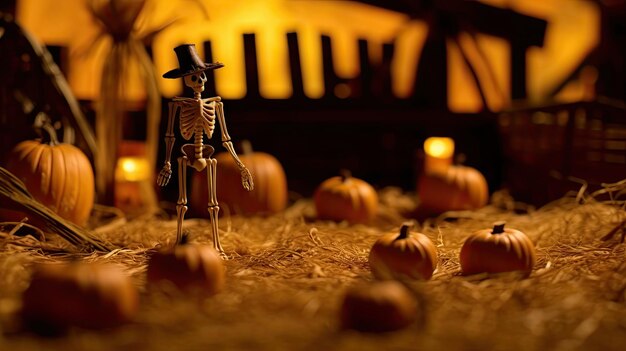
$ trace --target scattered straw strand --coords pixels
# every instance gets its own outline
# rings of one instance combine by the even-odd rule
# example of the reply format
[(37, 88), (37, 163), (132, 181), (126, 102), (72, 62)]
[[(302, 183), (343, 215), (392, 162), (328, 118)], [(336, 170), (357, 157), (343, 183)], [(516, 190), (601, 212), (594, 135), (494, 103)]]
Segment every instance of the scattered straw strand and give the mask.
[(0, 199), (8, 200), (9, 204), (26, 212), (31, 215), (44, 221), (50, 229), (76, 247), (80, 250), (89, 250), (110, 251), (111, 249), (108, 244), (97, 238), (78, 226), (62, 218), (33, 198), (21, 181), (6, 169), (0, 167)]

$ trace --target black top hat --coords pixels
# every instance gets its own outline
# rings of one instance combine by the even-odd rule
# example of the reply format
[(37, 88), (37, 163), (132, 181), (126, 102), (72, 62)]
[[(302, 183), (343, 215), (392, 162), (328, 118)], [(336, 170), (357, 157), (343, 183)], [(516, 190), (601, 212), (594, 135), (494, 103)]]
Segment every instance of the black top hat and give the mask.
[(200, 58), (195, 48), (195, 44), (184, 44), (174, 48), (179, 62), (179, 68), (174, 69), (167, 72), (162, 76), (169, 79), (179, 78), (199, 72), (211, 69), (217, 69), (222, 67), (225, 65), (219, 62), (211, 63), (204, 63)]

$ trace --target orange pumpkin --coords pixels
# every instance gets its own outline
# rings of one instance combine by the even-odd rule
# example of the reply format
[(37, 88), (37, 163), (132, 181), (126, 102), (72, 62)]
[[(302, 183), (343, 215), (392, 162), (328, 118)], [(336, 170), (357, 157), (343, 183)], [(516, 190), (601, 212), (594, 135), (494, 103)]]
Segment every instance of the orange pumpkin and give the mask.
[(488, 273), (497, 273), (513, 271), (524, 271), (530, 273), (535, 263), (536, 259), (535, 249), (533, 243), (525, 234), (518, 230), (506, 228), (504, 223), (500, 222), (495, 224), (492, 229), (479, 230), (467, 238), (460, 252), (460, 262), (463, 273), (468, 275), (487, 272)]
[(147, 270), (147, 278), (150, 283), (157, 283), (164, 280), (170, 281), (180, 289), (189, 291), (194, 289), (198, 289), (203, 293), (210, 295), (216, 294), (223, 289), (225, 281), (225, 271), (223, 263), (218, 253), (212, 246), (206, 245), (188, 244), (184, 242), (172, 249), (155, 253), (150, 257)]
[(36, 329), (49, 330), (62, 330), (70, 326), (75, 326), (87, 328), (105, 328), (119, 325), (131, 320), (138, 310), (139, 296), (137, 289), (129, 277), (117, 266), (102, 264), (73, 262), (75, 263), (38, 265), (35, 269), (30, 285), (23, 294), (23, 306), (22, 313), (26, 322)]
[[(250, 145), (244, 143), (244, 152), (240, 159), (250, 171), (253, 176), (254, 190), (248, 191), (243, 188), (241, 182), (241, 172), (229, 153), (224, 152), (216, 155), (217, 165), (217, 176), (216, 185), (218, 202), (222, 205), (227, 205), (232, 212), (245, 215), (265, 215), (277, 213), (285, 209), (287, 205), (288, 196), (287, 180), (283, 167), (275, 157), (267, 153), (252, 151)], [(207, 217), (208, 192), (207, 177), (206, 172), (194, 172), (192, 180), (192, 187), (193, 191), (190, 197), (192, 214), (202, 217)]]
[(345, 220), (351, 223), (366, 223), (375, 218), (378, 210), (378, 196), (374, 188), (366, 182), (360, 179), (352, 177), (346, 170), (342, 175), (330, 178), (324, 181), (316, 190), (314, 196), (314, 201), (318, 218), (323, 219), (339, 221)]
[(419, 207), (420, 211), (430, 214), (437, 214), (449, 211), (478, 209), (486, 205), (488, 201), (488, 188), (487, 183), (483, 175), (477, 170), (473, 168), (464, 166), (450, 166), (445, 171), (437, 172), (429, 172), (422, 175), (419, 179), (417, 187), (420, 202)]
[[(24, 183), (33, 197), (62, 217), (79, 225), (85, 225), (93, 208), (95, 194), (93, 169), (89, 160), (81, 150), (72, 145), (58, 142), (55, 130), (47, 121), (41, 129), (45, 132), (41, 140), (34, 140), (24, 141), (16, 145), (9, 155), (6, 168)], [(10, 220), (20, 220), (25, 216), (12, 211), (4, 211), (2, 216)]]
[(369, 332), (384, 332), (396, 330), (406, 327), (415, 320), (418, 308), (417, 301), (404, 285), (396, 281), (391, 280), (382, 282), (375, 282), (368, 285), (358, 285), (351, 288), (345, 293), (340, 312), (340, 321), (343, 328)]
[(389, 279), (399, 279), (406, 278), (427, 280), (431, 278), (437, 264), (437, 254), (436, 247), (428, 237), (420, 233), (410, 233), (410, 224), (403, 224), (399, 233), (395, 231), (390, 233), (385, 234), (377, 240), (370, 251), (369, 260), (369, 264), (373, 274), (376, 278), (384, 280)]

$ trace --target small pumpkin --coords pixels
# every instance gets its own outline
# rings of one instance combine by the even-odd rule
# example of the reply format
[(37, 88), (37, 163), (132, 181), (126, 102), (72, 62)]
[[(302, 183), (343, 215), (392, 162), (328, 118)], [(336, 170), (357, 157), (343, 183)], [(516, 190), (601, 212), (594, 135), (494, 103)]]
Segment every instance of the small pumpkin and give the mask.
[(340, 320), (342, 328), (368, 332), (384, 332), (402, 329), (412, 323), (416, 318), (418, 307), (416, 299), (406, 287), (397, 281), (390, 280), (381, 282), (376, 282), (366, 285), (357, 285), (347, 290), (342, 301), (340, 312)]
[(351, 223), (367, 223), (376, 217), (378, 209), (378, 196), (374, 188), (369, 184), (363, 180), (352, 177), (348, 171), (342, 171), (341, 175), (330, 178), (321, 183), (314, 193), (314, 201), (317, 214), (317, 218), (322, 219), (340, 221), (346, 220)]
[(426, 235), (419, 233), (410, 233), (411, 224), (407, 223), (402, 225), (399, 233), (396, 231), (385, 234), (377, 240), (370, 251), (369, 258), (369, 264), (373, 274), (378, 279), (386, 280), (389, 279), (401, 279), (406, 278), (427, 280), (431, 278), (437, 264), (437, 251), (435, 246), (432, 242)]
[[(94, 204), (95, 191), (94, 184), (94, 174), (90, 161), (81, 150), (72, 145), (58, 142), (56, 132), (48, 119), (41, 119), (40, 124), (35, 126), (37, 131), (42, 135), (42, 139), (24, 141), (16, 145), (9, 154), (6, 168), (24, 183), (33, 197), (62, 217), (82, 226), (86, 224)], [(2, 216), (8, 220), (20, 220), (25, 216), (13, 211), (3, 211)]]
[[(241, 172), (230, 154), (223, 152), (216, 155), (217, 165), (217, 172), (216, 187), (218, 202), (228, 206), (234, 213), (246, 215), (265, 215), (277, 213), (285, 209), (288, 201), (288, 191), (286, 174), (280, 162), (270, 154), (262, 152), (254, 152), (249, 142), (242, 142), (243, 154), (240, 159), (252, 173), (255, 188), (251, 191), (245, 190), (241, 184)], [(190, 198), (194, 215), (202, 217), (207, 216), (208, 190), (207, 176), (205, 172), (194, 172), (192, 180), (192, 187), (193, 191)]]
[(147, 274), (148, 282), (154, 284), (166, 280), (171, 282), (181, 290), (187, 291), (198, 290), (205, 294), (210, 295), (216, 294), (223, 289), (225, 281), (225, 270), (221, 257), (213, 247), (208, 245), (190, 244), (186, 242), (187, 237), (183, 235), (183, 240), (181, 244), (175, 246), (173, 249), (157, 252), (151, 256), (148, 263)]
[(70, 326), (74, 326), (97, 329), (117, 326), (129, 321), (135, 316), (138, 310), (139, 296), (137, 289), (131, 280), (119, 267), (105, 264), (71, 262), (73, 263), (37, 265), (35, 268), (30, 285), (23, 294), (23, 301), (22, 314), (26, 322), (35, 329), (60, 331)]
[(458, 166), (451, 166), (442, 171), (428, 172), (420, 176), (417, 187), (420, 202), (419, 211), (430, 214), (439, 214), (447, 211), (466, 210), (471, 210), (483, 207), (487, 204), (489, 195), (487, 183), (485, 177), (477, 170), (471, 167), (456, 165)]
[(461, 248), (460, 257), (460, 262), (463, 273), (467, 275), (487, 272), (488, 273), (498, 273), (514, 271), (522, 271), (530, 273), (536, 261), (536, 257), (534, 245), (530, 239), (522, 232), (515, 229), (505, 228), (505, 222), (497, 222), (492, 229), (479, 230), (468, 237)]

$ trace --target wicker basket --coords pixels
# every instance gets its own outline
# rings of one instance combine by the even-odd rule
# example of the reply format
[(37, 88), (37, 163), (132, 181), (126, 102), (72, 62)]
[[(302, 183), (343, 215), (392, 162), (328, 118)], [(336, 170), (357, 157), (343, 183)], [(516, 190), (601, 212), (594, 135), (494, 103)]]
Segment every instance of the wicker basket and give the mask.
[(586, 183), (592, 191), (603, 183), (619, 181), (626, 178), (626, 104), (608, 99), (591, 101), (523, 108), (507, 111), (499, 115), (499, 124), (503, 142), (506, 186), (517, 199), (536, 204), (542, 204), (562, 196), (569, 190), (577, 190)]

